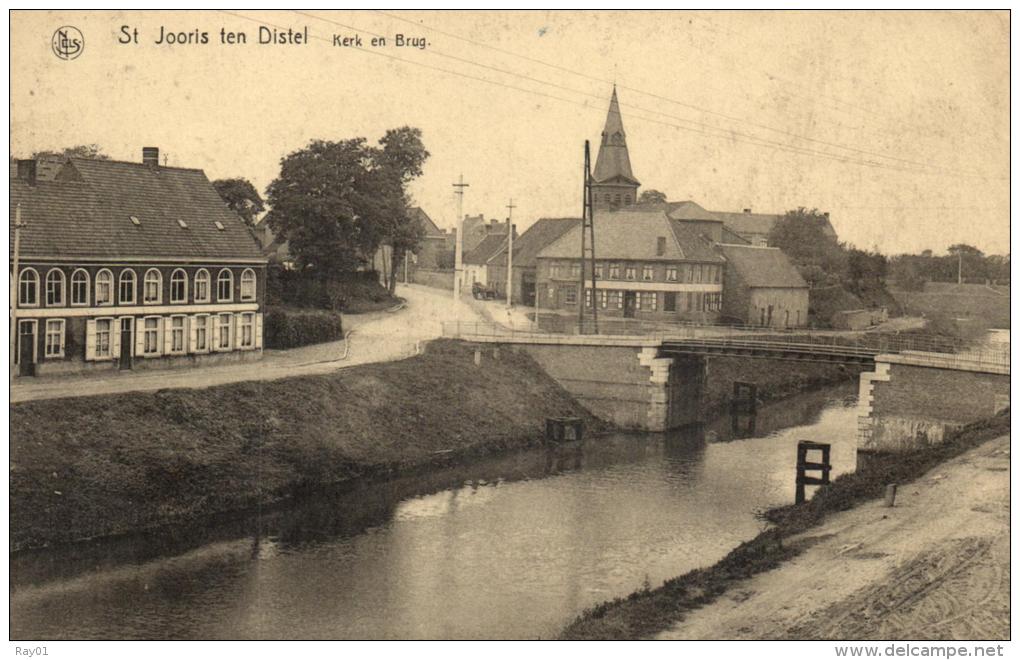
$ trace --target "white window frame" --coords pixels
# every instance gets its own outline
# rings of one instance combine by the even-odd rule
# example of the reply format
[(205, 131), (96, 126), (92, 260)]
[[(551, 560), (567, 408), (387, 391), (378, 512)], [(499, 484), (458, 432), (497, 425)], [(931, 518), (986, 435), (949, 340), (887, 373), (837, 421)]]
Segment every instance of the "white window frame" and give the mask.
[(642, 279), (645, 281), (654, 281), (654, 267), (649, 265), (645, 265), (642, 269)]
[[(188, 323), (186, 315), (172, 315), (168, 318), (169, 322), (167, 326), (167, 330), (170, 334), (169, 346), (170, 346), (169, 354), (176, 355), (182, 355), (187, 353), (188, 347)], [(182, 322), (180, 330), (181, 334), (181, 341), (179, 350), (173, 347), (173, 334), (176, 330), (174, 327), (174, 320), (180, 319)]]
[[(66, 323), (64, 319), (46, 319), (44, 327), (44, 358), (63, 358), (65, 354), (66, 328)], [(51, 333), (50, 328), (51, 324), (59, 324), (59, 350), (56, 352), (50, 352), (50, 337)]]
[[(239, 335), (241, 339), (239, 349), (246, 350), (250, 350), (256, 348), (256, 316), (254, 312), (245, 312), (240, 315), (240, 326)], [(250, 328), (250, 341), (245, 342), (244, 337), (244, 330), (246, 326)]]
[[(124, 268), (120, 273), (117, 282), (117, 298), (120, 305), (131, 304), (135, 304), (137, 299), (137, 273), (131, 268)], [(127, 299), (121, 295), (127, 278), (125, 278), (125, 274), (130, 275), (131, 289), (131, 298)]]
[[(243, 303), (257, 300), (257, 276), (254, 270), (250, 268), (246, 268), (241, 274), (240, 283), (240, 299)], [(250, 279), (249, 283), (251, 288), (250, 295), (246, 295), (245, 289), (246, 287), (246, 279)]]
[[(91, 298), (90, 291), (91, 283), (91, 279), (87, 270), (79, 268), (73, 271), (71, 277), (69, 291), (69, 302), (71, 306), (88, 306)], [(84, 276), (84, 287), (85, 297), (84, 302), (75, 302), (75, 286), (76, 278), (80, 275)]]
[[(97, 272), (94, 283), (95, 287), (94, 300), (96, 306), (113, 306), (115, 298), (115, 279), (111, 270), (104, 268)], [(102, 279), (107, 279), (109, 288), (107, 301), (101, 301), (99, 294), (99, 286)]]
[[(186, 304), (188, 301), (188, 275), (184, 269), (178, 268), (171, 273), (170, 284), (170, 304)], [(182, 290), (183, 294), (181, 298), (175, 298), (175, 283), (182, 283)], [(181, 279), (177, 279), (179, 275)]]
[[(216, 315), (215, 322), (217, 325), (218, 331), (216, 335), (218, 339), (215, 350), (225, 352), (233, 350), (234, 315), (230, 313), (220, 313)], [(221, 320), (225, 318), (228, 319), (226, 336), (227, 340), (227, 345), (223, 347), (224, 327)]]
[[(228, 268), (224, 268), (219, 271), (216, 282), (217, 289), (216, 300), (218, 302), (232, 302), (234, 293), (234, 283), (233, 272)], [(229, 296), (225, 298), (220, 295), (220, 284), (225, 281), (229, 282)], [(226, 274), (226, 278), (224, 278), (224, 274)]]
[[(150, 268), (145, 273), (143, 280), (142, 303), (146, 305), (162, 304), (162, 272), (157, 268)], [(150, 299), (148, 293), (150, 278), (150, 274), (154, 274), (157, 294), (155, 299)]]
[[(22, 269), (18, 276), (18, 307), (39, 307), (42, 294), (40, 287), (40, 280), (38, 272), (33, 268), (27, 267)], [(24, 286), (29, 283), (29, 279), (34, 286), (34, 302), (26, 302), (24, 294)]]
[[(211, 299), (211, 279), (209, 271), (205, 268), (201, 268), (196, 272), (194, 280), (194, 303), (208, 303)], [(204, 284), (205, 292), (203, 296), (199, 296), (199, 282)]]
[[(94, 355), (96, 360), (102, 360), (113, 359), (113, 332), (119, 331), (119, 327), (115, 328), (115, 319), (111, 317), (102, 317), (96, 319), (95, 348)], [(100, 334), (99, 329), (99, 324), (104, 321), (109, 323), (109, 334), (106, 353), (100, 353), (99, 348), (100, 347), (99, 338)]]
[(669, 281), (674, 282), (678, 281), (679, 273), (679, 269), (675, 266), (671, 266), (666, 268), (666, 280)]
[[(63, 272), (60, 268), (51, 268), (46, 274), (44, 291), (46, 307), (58, 307), (65, 306), (66, 278)], [(50, 303), (50, 286), (52, 282), (59, 287), (55, 290), (59, 295), (54, 302)], [(53, 278), (54, 274), (58, 277)]]
[[(212, 338), (212, 333), (209, 323), (210, 315), (206, 314), (194, 315), (192, 322), (197, 343), (198, 330), (204, 331), (204, 338), (205, 336), (204, 346), (200, 348), (194, 345), (189, 345), (189, 351), (202, 354), (210, 352), (210, 345)], [(189, 328), (189, 338), (191, 333)]]
[[(161, 316), (147, 316), (142, 318), (141, 329), (143, 338), (142, 343), (143, 350), (142, 357), (159, 357), (162, 353), (162, 335), (163, 325)], [(147, 326), (147, 321), (151, 319), (156, 320), (156, 326), (155, 331), (156, 335), (155, 348), (152, 352), (148, 350), (148, 346), (147, 335), (150, 330)]]
[(610, 264), (609, 269), (609, 279), (614, 280), (620, 279), (620, 264), (616, 263), (614, 264)]
[(636, 266), (629, 265), (624, 267), (624, 279), (632, 281), (636, 279)]

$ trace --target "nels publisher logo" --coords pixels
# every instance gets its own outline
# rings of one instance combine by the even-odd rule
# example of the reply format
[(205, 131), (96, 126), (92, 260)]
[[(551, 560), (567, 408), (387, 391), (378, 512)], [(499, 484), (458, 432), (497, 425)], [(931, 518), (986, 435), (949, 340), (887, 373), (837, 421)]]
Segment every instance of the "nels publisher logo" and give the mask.
[(62, 26), (55, 31), (52, 38), (52, 50), (58, 58), (65, 60), (73, 60), (80, 56), (84, 48), (84, 38), (80, 30), (72, 26)]

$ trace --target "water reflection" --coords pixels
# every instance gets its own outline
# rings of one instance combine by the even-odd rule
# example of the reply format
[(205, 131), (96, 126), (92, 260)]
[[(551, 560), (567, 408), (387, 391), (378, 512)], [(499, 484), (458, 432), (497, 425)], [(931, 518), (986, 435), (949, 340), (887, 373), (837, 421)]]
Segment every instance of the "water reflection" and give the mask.
[(808, 438), (833, 444), (834, 475), (854, 468), (854, 407), (847, 387), (758, 407), (750, 437), (742, 440), (728, 417), (661, 435), (620, 434), (548, 450), (529, 451), (380, 484), (361, 483), (247, 520), (211, 524), (207, 527), (14, 557), (11, 568), (11, 636), (18, 638), (520, 638), (551, 636), (585, 607), (712, 562), (762, 529), (757, 510), (792, 501), (796, 441)]

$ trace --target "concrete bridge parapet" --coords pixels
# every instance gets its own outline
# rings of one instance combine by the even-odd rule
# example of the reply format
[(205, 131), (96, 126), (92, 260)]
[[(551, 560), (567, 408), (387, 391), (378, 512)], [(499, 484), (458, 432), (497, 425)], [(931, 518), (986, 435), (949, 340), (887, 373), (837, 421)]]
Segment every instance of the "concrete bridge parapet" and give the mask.
[(1009, 365), (981, 363), (961, 355), (909, 352), (876, 356), (875, 371), (861, 373), (859, 394), (858, 447), (860, 451), (901, 451), (943, 442), (946, 435), (968, 423), (992, 416), (1009, 406)]

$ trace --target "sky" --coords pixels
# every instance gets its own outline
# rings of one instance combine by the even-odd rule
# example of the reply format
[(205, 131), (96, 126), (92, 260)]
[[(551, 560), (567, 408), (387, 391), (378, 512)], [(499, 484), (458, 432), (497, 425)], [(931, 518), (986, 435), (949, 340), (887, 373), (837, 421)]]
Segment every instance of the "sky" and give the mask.
[[(801, 206), (828, 211), (841, 240), (889, 254), (935, 250), (963, 241), (991, 254), (1009, 252), (1009, 16), (1007, 12), (591, 12), (234, 11), (226, 12), (13, 12), (11, 16), (11, 153), (17, 155), (93, 142), (114, 159), (140, 161), (142, 146), (158, 146), (170, 165), (202, 168), (210, 178), (246, 177), (262, 192), (279, 173), (280, 159), (315, 139), (365, 138), (375, 143), (389, 127), (419, 126), (431, 157), (410, 193), (440, 226), (454, 227), (458, 207), (452, 184), (464, 175), (464, 213), (505, 218), (512, 198), (514, 219), (521, 231), (539, 217), (580, 215), (584, 140), (596, 151), (614, 82), (617, 87), (634, 172), (643, 188), (663, 191), (670, 200), (692, 199), (710, 210), (780, 213)], [(64, 24), (78, 28), (86, 45), (77, 58), (60, 59), (51, 46), (55, 30)], [(309, 32), (305, 45), (256, 44), (260, 25)], [(209, 43), (155, 44), (161, 32), (197, 32), (207, 32)], [(247, 44), (222, 45), (219, 30), (247, 33)], [(362, 47), (334, 45), (333, 36), (362, 38)], [(397, 33), (427, 47), (396, 46)], [(387, 38), (386, 46), (371, 46), (373, 35)]]

